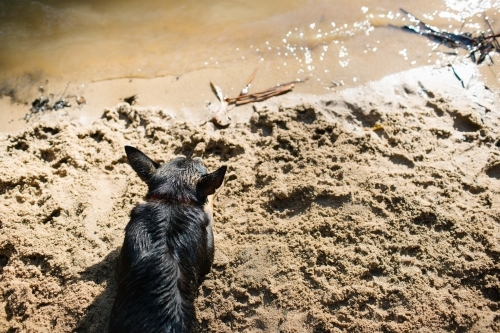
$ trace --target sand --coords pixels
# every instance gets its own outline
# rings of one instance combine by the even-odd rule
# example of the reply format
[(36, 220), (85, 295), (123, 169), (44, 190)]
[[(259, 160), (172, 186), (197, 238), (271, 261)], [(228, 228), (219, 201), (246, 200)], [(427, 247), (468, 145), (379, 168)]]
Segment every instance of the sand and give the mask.
[(216, 255), (212, 270), (201, 287), (196, 302), (199, 322), (205, 332), (491, 332), (500, 330), (500, 123), (499, 92), (488, 89), (476, 76), (476, 65), (455, 66), (464, 81), (465, 89), (450, 69), (425, 67), (398, 74), (359, 87), (321, 96), (290, 94), (252, 105), (248, 116), (223, 130), (210, 123), (177, 122), (173, 114), (161, 108), (130, 106), (126, 102), (103, 110), (102, 118), (90, 121), (61, 110), (33, 120), (21, 131), (2, 135), (0, 146), (0, 332), (105, 332), (116, 288), (113, 272), (130, 210), (143, 199), (147, 189), (127, 163), (123, 145), (134, 145), (161, 163), (179, 154), (202, 157), (210, 171), (227, 164), (226, 181), (216, 196), (214, 222)]

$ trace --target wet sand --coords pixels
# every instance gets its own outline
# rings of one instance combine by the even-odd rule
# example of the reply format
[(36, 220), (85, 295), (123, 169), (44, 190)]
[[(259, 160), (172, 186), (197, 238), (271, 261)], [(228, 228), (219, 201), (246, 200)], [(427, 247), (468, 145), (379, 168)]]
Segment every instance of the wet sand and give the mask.
[(142, 200), (147, 190), (127, 163), (123, 145), (134, 145), (162, 163), (179, 154), (202, 157), (210, 170), (228, 164), (227, 180), (216, 197), (214, 223), (216, 255), (214, 265), (196, 300), (198, 318), (204, 332), (491, 332), (500, 330), (500, 194), (500, 126), (499, 91), (486, 88), (472, 63), (454, 67), (468, 84), (464, 89), (449, 67), (440, 68), (424, 67), (390, 76), (361, 86), (325, 95), (292, 93), (248, 106), (240, 114), (227, 129), (216, 129), (212, 123), (185, 121), (165, 108), (113, 103), (95, 119), (74, 116), (64, 110), (43, 114), (18, 132), (0, 134), (0, 230), (0, 332), (104, 332), (116, 287), (112, 274), (130, 210)]

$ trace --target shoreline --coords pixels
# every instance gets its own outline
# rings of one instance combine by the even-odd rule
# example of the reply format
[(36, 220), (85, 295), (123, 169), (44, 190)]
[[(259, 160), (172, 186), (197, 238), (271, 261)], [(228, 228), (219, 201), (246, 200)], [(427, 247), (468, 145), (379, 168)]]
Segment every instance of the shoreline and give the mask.
[[(239, 63), (223, 70), (219, 68), (210, 68), (189, 72), (179, 76), (163, 76), (151, 78), (123, 78), (94, 81), (83, 84), (66, 89), (62, 86), (56, 90), (40, 93), (36, 96), (50, 97), (53, 104), (60, 96), (72, 106), (56, 111), (49, 110), (33, 114), (27, 102), (16, 102), (8, 96), (0, 97), (0, 110), (2, 110), (0, 133), (14, 133), (28, 126), (32, 123), (44, 119), (65, 119), (74, 120), (79, 119), (85, 123), (95, 121), (101, 117), (103, 110), (122, 102), (124, 98), (137, 95), (138, 99), (135, 105), (142, 108), (157, 108), (165, 110), (172, 118), (180, 122), (188, 121), (194, 124), (201, 124), (211, 119), (211, 115), (217, 108), (218, 100), (210, 85), (210, 81), (216, 82), (222, 89), (225, 95), (236, 96), (244, 84), (247, 73), (259, 68), (246, 63), (243, 69)], [(324, 96), (360, 89), (364, 86), (376, 85), (402, 73), (412, 73), (443, 70), (450, 67), (421, 66), (404, 71), (387, 75), (379, 79), (369, 81), (353, 86), (332, 86), (328, 90), (310, 80), (297, 84), (291, 92), (285, 95), (309, 96), (320, 99)], [(454, 64), (454, 68), (463, 68), (465, 71), (463, 75), (466, 84), (470, 85), (470, 81), (482, 78), (488, 85), (488, 89), (500, 90), (500, 85), (487, 66), (475, 66), (464, 59), (463, 63)], [(292, 78), (287, 76), (277, 79), (264, 75), (259, 76), (257, 71), (257, 76), (252, 83), (251, 92), (259, 91), (279, 84), (297, 79), (302, 81), (308, 77)], [(232, 108), (230, 114), (236, 123), (249, 121), (252, 111), (252, 104)], [(80, 105), (76, 99), (81, 96), (85, 99), (85, 103)], [(455, 75), (446, 84), (459, 82)], [(64, 95), (59, 90), (68, 92)]]

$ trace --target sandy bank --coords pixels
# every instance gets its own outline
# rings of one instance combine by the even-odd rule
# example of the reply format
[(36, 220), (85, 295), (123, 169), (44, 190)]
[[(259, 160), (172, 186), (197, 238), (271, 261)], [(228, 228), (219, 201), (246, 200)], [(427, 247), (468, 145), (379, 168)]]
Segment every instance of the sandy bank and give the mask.
[(229, 167), (224, 187), (219, 192), (215, 206), (216, 260), (196, 302), (200, 323), (206, 332), (363, 332), (500, 331), (500, 194), (500, 121), (499, 96), (475, 78), (475, 66), (456, 66), (466, 85), (464, 89), (449, 68), (435, 70), (428, 67), (394, 75), (368, 85), (325, 96), (291, 94), (253, 105), (246, 117), (226, 129), (217, 129), (211, 124), (180, 123), (163, 108), (142, 108), (121, 104), (105, 110), (99, 120), (90, 123), (70, 116), (43, 117), (16, 134), (3, 134), (0, 143), (0, 326), (2, 332), (104, 332), (115, 290), (113, 269), (131, 208), (143, 199), (146, 189), (126, 161), (123, 145), (135, 145), (161, 163), (178, 154), (201, 156), (211, 171), (223, 163)]

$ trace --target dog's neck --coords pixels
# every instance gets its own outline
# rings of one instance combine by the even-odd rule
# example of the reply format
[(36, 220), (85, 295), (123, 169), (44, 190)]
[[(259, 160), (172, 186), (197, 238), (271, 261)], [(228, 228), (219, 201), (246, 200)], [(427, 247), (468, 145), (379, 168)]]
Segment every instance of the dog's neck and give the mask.
[(176, 197), (171, 195), (163, 194), (151, 194), (153, 195), (149, 195), (146, 197), (146, 201), (163, 201), (185, 205), (196, 205), (200, 204), (196, 201), (188, 198), (178, 197)]

